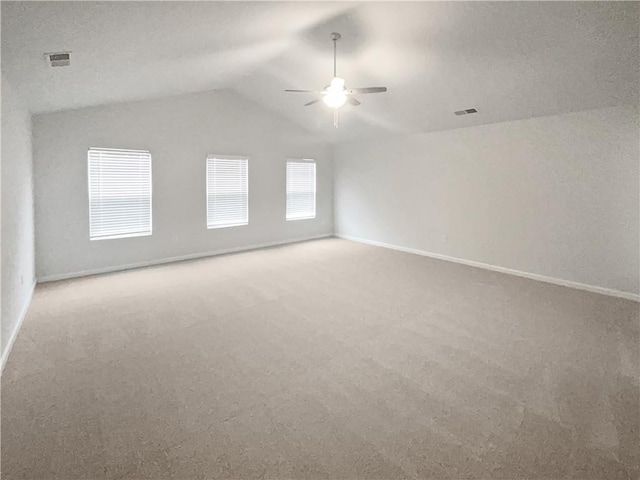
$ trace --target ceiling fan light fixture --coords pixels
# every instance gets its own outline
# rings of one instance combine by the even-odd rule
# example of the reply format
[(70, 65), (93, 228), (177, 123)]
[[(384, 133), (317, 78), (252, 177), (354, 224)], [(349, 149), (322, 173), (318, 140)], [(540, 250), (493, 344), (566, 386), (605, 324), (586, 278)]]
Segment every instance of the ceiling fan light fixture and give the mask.
[(347, 97), (346, 93), (344, 89), (345, 82), (343, 78), (338, 77), (334, 77), (331, 82), (330, 86), (326, 87), (323, 97), (323, 102), (331, 108), (338, 108), (342, 106), (346, 103)]
[(346, 103), (347, 98), (344, 92), (327, 92), (327, 94), (323, 96), (323, 102), (328, 106), (332, 108), (338, 108), (342, 106)]
[(333, 77), (329, 86), (325, 87), (323, 91), (307, 90), (285, 90), (286, 92), (311, 93), (322, 96), (303, 104), (305, 107), (319, 103), (321, 98), (326, 105), (334, 110), (334, 126), (338, 128), (338, 109), (343, 106), (348, 102), (351, 105), (357, 107), (362, 103), (352, 95), (379, 93), (387, 92), (387, 87), (378, 87), (352, 88), (348, 90), (345, 87), (345, 82), (343, 78), (337, 76), (337, 42), (341, 37), (340, 33), (334, 32), (330, 35), (333, 43)]
[(345, 83), (345, 79), (336, 76), (332, 79), (330, 84), (330, 88), (341, 91), (344, 90)]

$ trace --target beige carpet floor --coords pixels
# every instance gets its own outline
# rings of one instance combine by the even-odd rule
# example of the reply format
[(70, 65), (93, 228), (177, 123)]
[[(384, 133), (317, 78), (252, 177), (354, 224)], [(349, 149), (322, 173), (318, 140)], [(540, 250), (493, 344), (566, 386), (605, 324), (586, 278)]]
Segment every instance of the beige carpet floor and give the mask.
[(336, 238), (39, 286), (2, 378), (2, 479), (185, 479), (206, 478), (385, 479), (418, 478), (639, 479), (639, 305), (631, 302), (337, 239)]

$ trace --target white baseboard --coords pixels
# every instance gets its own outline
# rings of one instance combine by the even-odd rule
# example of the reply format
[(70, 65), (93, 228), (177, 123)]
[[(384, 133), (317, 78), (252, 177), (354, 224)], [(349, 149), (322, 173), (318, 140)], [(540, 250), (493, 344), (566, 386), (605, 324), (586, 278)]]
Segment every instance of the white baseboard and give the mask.
[(571, 288), (640, 302), (640, 295), (632, 293), (596, 286), (581, 283), (513, 269), (445, 255), (416, 249), (399, 246), (382, 242), (336, 233), (335, 236), (340, 238), (357, 242), (428, 257), (498, 272), (557, 285)]
[(332, 237), (332, 233), (306, 237), (238, 247), (172, 257), (111, 267), (87, 270), (69, 273), (43, 276), (37, 279), (38, 283), (43, 283), (68, 279), (121, 271), (158, 265), (213, 256), (252, 250), (319, 239), (323, 238)]
[(36, 282), (34, 281), (33, 285), (32, 285), (26, 301), (22, 308), (17, 322), (12, 331), (8, 342), (5, 349), (2, 353), (0, 360), (0, 376), (4, 369), (6, 364), (10, 353), (20, 330), (27, 313), (33, 297), (34, 291), (36, 286)]

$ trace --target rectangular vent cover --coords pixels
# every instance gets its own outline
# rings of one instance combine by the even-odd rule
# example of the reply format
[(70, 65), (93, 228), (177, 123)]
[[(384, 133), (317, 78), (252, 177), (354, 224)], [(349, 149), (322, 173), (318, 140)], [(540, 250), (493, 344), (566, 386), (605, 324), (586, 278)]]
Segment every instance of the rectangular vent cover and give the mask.
[(49, 66), (52, 67), (64, 67), (70, 65), (70, 52), (60, 52), (58, 53), (49, 53), (45, 54), (45, 57)]
[(462, 110), (456, 111), (453, 113), (458, 116), (469, 114), (479, 113), (477, 112), (479, 111), (475, 108), (471, 108), (469, 109)]

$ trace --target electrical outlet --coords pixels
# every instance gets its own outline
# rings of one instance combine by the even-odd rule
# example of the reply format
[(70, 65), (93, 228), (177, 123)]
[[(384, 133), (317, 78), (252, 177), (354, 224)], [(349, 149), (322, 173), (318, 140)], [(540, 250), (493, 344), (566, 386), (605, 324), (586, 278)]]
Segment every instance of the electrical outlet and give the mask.
[(441, 237), (442, 242), (447, 242), (448, 238), (447, 234), (442, 234)]
[(24, 282), (24, 278), (22, 274), (20, 277), (21, 286), (23, 286)]

